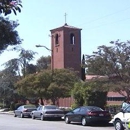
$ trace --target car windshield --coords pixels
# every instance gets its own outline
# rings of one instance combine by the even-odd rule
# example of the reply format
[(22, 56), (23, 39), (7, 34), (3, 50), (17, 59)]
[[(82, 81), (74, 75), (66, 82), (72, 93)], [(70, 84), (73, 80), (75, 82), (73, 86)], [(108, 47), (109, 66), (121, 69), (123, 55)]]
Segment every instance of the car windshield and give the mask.
[(48, 109), (58, 109), (58, 107), (56, 106), (46, 106), (43, 108)]
[(25, 105), (24, 108), (36, 108), (36, 106), (34, 105)]
[(104, 110), (99, 107), (89, 107), (88, 109), (91, 111), (102, 111)]

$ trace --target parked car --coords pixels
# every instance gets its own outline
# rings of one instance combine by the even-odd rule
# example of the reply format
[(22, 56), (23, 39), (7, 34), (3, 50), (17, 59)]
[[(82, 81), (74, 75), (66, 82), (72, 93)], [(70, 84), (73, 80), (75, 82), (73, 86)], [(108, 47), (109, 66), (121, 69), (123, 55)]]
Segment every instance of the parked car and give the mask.
[(30, 117), (30, 115), (32, 111), (37, 109), (35, 105), (21, 105), (23, 106), (19, 106), (14, 112), (14, 117), (19, 116), (22, 118), (26, 117), (24, 116)]
[(124, 130), (125, 129), (129, 130), (130, 128), (130, 105), (129, 105), (123, 110), (122, 110), (114, 116), (112, 121), (114, 125), (115, 129), (116, 130)]
[(111, 113), (110, 115), (109, 111), (106, 111), (100, 108), (101, 107), (93, 106), (81, 106), (83, 107), (79, 107), (71, 111), (65, 115), (64, 120), (65, 118), (65, 123), (68, 124), (72, 122), (78, 122), (82, 124), (84, 126), (88, 125), (94, 123), (92, 124), (100, 122), (105, 123), (109, 123), (109, 122), (111, 119)]
[(45, 106), (41, 105), (37, 108), (38, 109), (31, 112), (32, 119), (39, 118), (42, 120), (44, 120), (46, 118), (60, 118), (61, 119), (64, 115), (64, 111), (58, 108), (57, 106), (53, 105), (43, 105)]

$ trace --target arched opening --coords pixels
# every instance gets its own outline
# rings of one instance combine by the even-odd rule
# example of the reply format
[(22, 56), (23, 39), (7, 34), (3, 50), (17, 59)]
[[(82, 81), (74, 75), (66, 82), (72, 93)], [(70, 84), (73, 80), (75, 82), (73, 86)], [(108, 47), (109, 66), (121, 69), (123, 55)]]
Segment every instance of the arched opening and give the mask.
[(55, 36), (55, 43), (56, 45), (59, 44), (59, 39), (57, 38), (59, 38), (57, 33)]
[(73, 33), (71, 33), (70, 36), (70, 44), (75, 44), (75, 37)]

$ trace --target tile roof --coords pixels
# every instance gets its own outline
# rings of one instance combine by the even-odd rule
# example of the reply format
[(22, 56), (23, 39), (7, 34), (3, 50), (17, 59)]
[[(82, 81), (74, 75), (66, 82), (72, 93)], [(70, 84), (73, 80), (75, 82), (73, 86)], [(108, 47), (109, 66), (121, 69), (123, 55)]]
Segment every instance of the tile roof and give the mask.
[[(126, 92), (125, 91), (121, 92), (124, 94), (122, 95), (117, 92), (111, 92), (113, 91), (107, 93), (109, 94), (106, 96), (111, 97), (125, 97), (123, 95), (127, 96), (126, 95)], [(86, 75), (86, 80), (90, 80), (96, 78), (100, 78), (105, 77), (107, 76), (95, 75)]]
[(76, 28), (78, 27), (71, 26), (66, 23), (64, 25), (54, 29), (49, 30), (51, 31), (64, 28), (74, 29), (79, 30), (83, 30), (80, 28)]

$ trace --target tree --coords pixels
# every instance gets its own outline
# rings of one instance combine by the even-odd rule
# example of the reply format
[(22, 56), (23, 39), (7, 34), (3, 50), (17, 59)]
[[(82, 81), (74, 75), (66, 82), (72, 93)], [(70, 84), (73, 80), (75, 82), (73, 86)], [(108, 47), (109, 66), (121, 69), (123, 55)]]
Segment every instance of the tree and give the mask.
[[(33, 72), (36, 72), (36, 68), (32, 65), (29, 65), (29, 64), (30, 61), (34, 59), (34, 55), (37, 53), (30, 50), (26, 50), (22, 48), (18, 49), (20, 50), (16, 49), (19, 51), (20, 51), (19, 57), (17, 58), (12, 59), (3, 64), (5, 67), (6, 68), (10, 68), (10, 71), (14, 71), (16, 74), (20, 76), (21, 72), (22, 69), (23, 77), (25, 77), (25, 76), (28, 72), (26, 71), (29, 71), (29, 66), (31, 67), (33, 67), (34, 71), (33, 69)], [(32, 71), (30, 72), (31, 74), (32, 72)]]
[(76, 72), (72, 71), (74, 70), (64, 69), (55, 69), (53, 72), (52, 82), (51, 83), (49, 87), (48, 86), (49, 99), (51, 99), (54, 105), (55, 103), (59, 98), (63, 98), (71, 96), (71, 90), (73, 89), (74, 85), (75, 82), (79, 81), (79, 77), (78, 79)]
[(130, 83), (130, 41), (122, 42), (121, 43), (118, 39), (117, 41), (111, 41), (111, 46), (108, 47), (104, 45), (98, 47), (98, 51), (97, 52), (93, 52), (93, 55), (86, 55), (86, 62), (87, 72), (92, 74), (101, 75), (107, 76), (108, 81), (109, 82), (105, 85), (110, 88), (110, 91), (114, 91), (118, 92), (124, 96), (130, 97), (130, 87), (129, 89)]
[(75, 82), (74, 87), (71, 92), (73, 97), (75, 100), (75, 105), (77, 105), (73, 107), (83, 106), (85, 104), (84, 93), (85, 82), (80, 82), (82, 81), (76, 83)]
[(22, 49), (20, 51), (19, 57), (18, 61), (19, 60), (23, 73), (23, 77), (25, 77), (26, 73), (26, 69), (30, 61), (34, 59), (34, 55), (37, 53), (32, 51), (33, 50), (28, 50)]
[(26, 67), (26, 73), (25, 71), (26, 75), (28, 74), (31, 74), (36, 73), (36, 65), (30, 64), (29, 63)]
[(75, 103), (76, 107), (79, 106), (87, 105), (94, 106), (98, 106), (102, 108), (104, 108), (105, 104), (106, 106), (107, 96), (107, 90), (105, 90), (104, 91), (103, 86), (101, 82), (96, 82), (95, 80), (91, 80), (87, 82), (84, 82), (82, 81), (75, 83), (74, 88), (72, 91), (72, 94), (75, 100)]
[(19, 94), (24, 96), (28, 98), (32, 97), (36, 97), (35, 92), (36, 94), (35, 90), (36, 92), (35, 88), (35, 84), (34, 86), (35, 82), (35, 77), (36, 79), (35, 74), (31, 74), (22, 79), (18, 81), (15, 85), (16, 90)]
[(17, 45), (21, 44), (21, 39), (20, 39), (17, 31), (15, 30), (16, 28), (19, 24), (16, 22), (15, 21), (11, 21), (7, 18), (0, 17), (0, 53), (2, 53), (10, 44), (10, 46)]
[(51, 56), (48, 56), (46, 57), (43, 56), (41, 57), (37, 60), (37, 65), (36, 63), (37, 69), (38, 72), (45, 69), (50, 69), (51, 63)]
[(40, 72), (36, 75), (36, 81), (34, 85), (35, 85), (35, 92), (37, 96), (37, 98), (40, 98), (41, 102), (41, 104), (45, 104), (43, 102), (43, 99), (48, 99), (46, 100), (50, 99), (47, 97), (49, 97), (48, 92), (48, 88), (52, 81), (52, 73), (51, 72), (53, 71), (49, 70), (45, 70)]
[(20, 6), (21, 7), (22, 7), (21, 3), (23, 2), (20, 0), (0, 0), (0, 14), (3, 13), (4, 15), (8, 15), (9, 14), (13, 11), (15, 15), (17, 14), (16, 11), (21, 12)]
[(10, 69), (6, 69), (0, 72), (0, 98), (3, 99), (4, 102), (7, 102), (8, 100), (8, 106), (11, 101), (12, 101), (15, 94), (14, 88), (14, 84), (18, 79), (18, 78), (13, 71), (8, 70)]
[(51, 99), (51, 100), (54, 105), (58, 98), (67, 97), (71, 95), (71, 91), (74, 85), (74, 81), (75, 83), (78, 79), (79, 80), (77, 76), (73, 71), (65, 69), (57, 69), (53, 71), (53, 76), (52, 74), (52, 70), (45, 70), (40, 72), (36, 74), (32, 74), (27, 76), (18, 82), (17, 81), (16, 87), (17, 91), (27, 97), (34, 97), (32, 96), (42, 99), (47, 99), (45, 100)]
[(84, 82), (86, 78), (85, 69), (85, 56), (83, 55), (82, 61), (81, 74), (81, 78)]
[(14, 76), (19, 76), (20, 78), (20, 69), (19, 60), (17, 58), (13, 58), (15, 59), (12, 59), (3, 64), (5, 66), (5, 70), (8, 70), (8, 73), (14, 73)]

